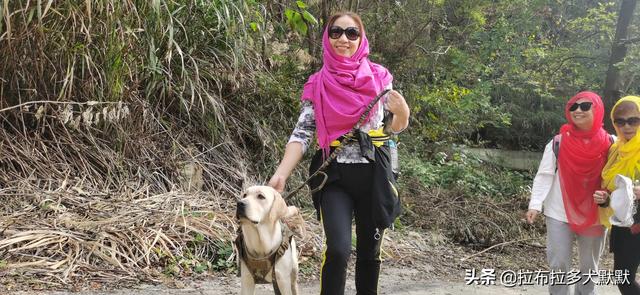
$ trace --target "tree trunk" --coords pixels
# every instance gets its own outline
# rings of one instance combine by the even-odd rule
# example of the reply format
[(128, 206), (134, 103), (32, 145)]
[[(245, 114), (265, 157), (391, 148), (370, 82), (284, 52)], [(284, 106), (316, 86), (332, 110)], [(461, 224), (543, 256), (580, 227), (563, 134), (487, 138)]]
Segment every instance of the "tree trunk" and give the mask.
[(321, 16), (322, 20), (321, 27), (322, 27), (327, 24), (325, 23), (327, 22), (331, 12), (332, 0), (321, 0)]
[[(638, 0), (623, 0), (621, 5), (611, 52), (608, 69), (603, 92), (605, 108), (605, 110), (610, 110), (618, 99), (622, 96), (622, 83), (619, 70), (616, 66), (616, 64), (623, 61), (627, 52), (627, 44), (623, 41), (628, 38), (628, 29), (632, 20), (637, 1)], [(605, 120), (605, 127), (609, 132), (614, 130), (610, 120)]]
[(322, 34), (326, 25), (327, 25), (328, 19), (331, 15), (334, 0), (320, 0), (320, 15), (321, 19), (318, 28), (316, 28), (314, 33), (309, 37), (308, 42), (310, 53), (314, 58), (314, 62), (311, 64), (312, 68), (317, 68), (321, 64), (322, 58), (322, 54), (321, 45), (317, 46), (316, 44), (322, 44)]

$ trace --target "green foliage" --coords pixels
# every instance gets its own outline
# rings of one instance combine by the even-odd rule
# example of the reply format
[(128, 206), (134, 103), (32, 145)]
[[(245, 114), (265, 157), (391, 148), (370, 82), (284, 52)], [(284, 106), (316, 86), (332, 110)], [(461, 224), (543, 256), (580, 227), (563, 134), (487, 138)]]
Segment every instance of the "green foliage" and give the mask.
[(287, 22), (291, 29), (302, 35), (307, 35), (310, 26), (317, 26), (318, 22), (314, 16), (307, 10), (307, 5), (305, 2), (297, 0), (295, 8), (287, 8), (284, 13), (286, 18)]
[(166, 254), (162, 252), (159, 248), (154, 248), (155, 254), (165, 262), (162, 273), (167, 276), (179, 276), (183, 274), (194, 273), (200, 274), (209, 271), (230, 271), (236, 268), (235, 261), (230, 259), (234, 252), (233, 247), (233, 243), (226, 241), (212, 241), (200, 233), (195, 233), (193, 240), (188, 242), (184, 252), (171, 258)]
[(487, 125), (508, 125), (510, 121), (510, 115), (491, 103), (488, 93), (489, 84), (485, 82), (477, 86), (473, 90), (450, 83), (436, 87), (425, 87), (421, 90), (417, 89), (411, 92), (412, 102), (412, 112), (416, 118), (421, 118), (411, 127), (416, 130), (411, 133), (419, 133), (431, 141), (454, 141), (474, 133)]
[(219, 242), (215, 244), (217, 251), (215, 257), (212, 263), (212, 269), (218, 271), (233, 269), (235, 266), (235, 261), (228, 259), (233, 255), (234, 251), (233, 248), (233, 244), (229, 242)]
[(429, 188), (441, 188), (458, 192), (464, 196), (470, 197), (479, 196), (488, 196), (503, 199), (527, 192), (533, 176), (526, 172), (515, 171), (493, 166), (467, 155), (460, 151), (453, 151), (436, 153), (431, 160), (425, 160), (417, 155), (408, 155), (403, 163), (403, 171), (408, 177), (412, 176), (420, 180), (423, 185)]
[[(412, 126), (419, 125), (421, 134), (412, 131), (412, 135), (432, 141), (466, 142), (515, 149), (541, 149), (564, 121), (563, 107), (565, 102), (578, 91), (587, 89), (599, 92), (603, 87), (620, 1), (600, 2), (585, 0), (559, 1), (522, 1), (504, 0), (491, 2), (462, 0), (442, 1), (408, 1), (370, 4), (367, 9), (378, 13), (363, 16), (372, 47), (372, 58), (390, 68), (395, 76), (394, 87), (403, 89), (415, 114)], [(472, 111), (468, 124), (461, 124), (456, 116), (460, 106), (454, 103), (432, 103), (439, 101), (451, 102), (452, 85), (466, 89), (480, 100), (474, 109), (483, 114), (481, 120)], [(619, 65), (623, 71), (624, 89), (629, 93), (637, 92), (640, 85), (637, 81), (637, 44), (631, 44), (627, 60)], [(458, 117), (464, 118), (470, 114), (469, 109), (462, 108)], [(637, 10), (633, 30), (640, 21)]]
[[(640, 17), (636, 17), (629, 28), (629, 40), (627, 40), (627, 46), (628, 50), (625, 59), (617, 65), (621, 71), (622, 83), (622, 90), (625, 95), (640, 95), (640, 33)], [(636, 11), (640, 10), (640, 7), (636, 7)], [(639, 11), (636, 15), (640, 15)]]
[(168, 0), (154, 1), (89, 1), (33, 2), (13, 1), (5, 3), (3, 13), (11, 26), (0, 27), (0, 61), (3, 65), (0, 75), (0, 92), (12, 102), (20, 95), (22, 101), (45, 99), (82, 101), (132, 101), (144, 99), (164, 107), (188, 112), (210, 108), (221, 117), (219, 97), (222, 91), (236, 86), (238, 72), (259, 66), (253, 46), (254, 41), (247, 29), (254, 27), (245, 21), (260, 22), (260, 5), (242, 0), (176, 2)]
[(405, 229), (405, 225), (403, 224), (401, 219), (399, 218), (397, 218), (394, 222), (393, 224), (394, 230), (401, 231), (403, 231)]

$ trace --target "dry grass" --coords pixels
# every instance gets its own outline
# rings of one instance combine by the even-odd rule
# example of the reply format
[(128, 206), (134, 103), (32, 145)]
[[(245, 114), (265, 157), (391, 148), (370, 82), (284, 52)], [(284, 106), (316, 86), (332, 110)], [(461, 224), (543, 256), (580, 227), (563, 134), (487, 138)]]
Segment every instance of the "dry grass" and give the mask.
[[(41, 287), (72, 288), (97, 283), (108, 285), (137, 283), (141, 281), (161, 281), (168, 277), (181, 277), (207, 271), (231, 270), (235, 267), (231, 241), (235, 236), (236, 224), (233, 218), (236, 197), (244, 186), (259, 183), (253, 175), (256, 164), (249, 161), (249, 150), (229, 138), (224, 142), (210, 142), (193, 119), (189, 123), (167, 113), (159, 113), (144, 101), (130, 103), (34, 101), (0, 110), (0, 193), (0, 272), (4, 283), (28, 289)], [(317, 254), (321, 240), (319, 233), (311, 233), (299, 243), (306, 256)]]
[[(87, 280), (105, 282), (135, 281), (155, 278), (169, 262), (186, 256), (190, 250), (195, 257), (208, 258), (215, 254), (214, 241), (228, 241), (233, 235), (232, 229), (234, 224), (220, 198), (204, 194), (180, 194), (175, 192), (148, 196), (144, 194), (126, 193), (116, 196), (106, 196), (90, 192), (79, 195), (76, 187), (59, 188), (53, 191), (42, 191), (26, 185), (3, 190), (3, 211), (10, 213), (0, 219), (3, 230), (0, 246), (6, 274), (35, 278), (60, 286)], [(205, 236), (208, 243), (195, 243), (197, 235)], [(188, 245), (200, 245), (187, 249)]]
[[(3, 127), (0, 131), (0, 211), (0, 265), (5, 275), (35, 283), (44, 283), (59, 286), (86, 281), (121, 282), (157, 279), (161, 273), (178, 274), (221, 259), (233, 259), (232, 255), (219, 253), (234, 235), (233, 207), (235, 198), (247, 177), (241, 153), (235, 152), (232, 145), (195, 145), (207, 141), (187, 136), (189, 129), (170, 130), (142, 104), (115, 104), (104, 107), (100, 104), (78, 106), (74, 109), (67, 108), (69, 104), (39, 103), (0, 112)], [(96, 116), (106, 114), (104, 120), (98, 121)]]
[(264, 66), (264, 31), (251, 32), (249, 21), (265, 29), (270, 18), (261, 4), (240, 0), (218, 1), (114, 1), (0, 1), (0, 213), (0, 280), (15, 279), (23, 282), (23, 286), (43, 284), (61, 287), (93, 281), (134, 282), (233, 267), (233, 255), (230, 240), (235, 234), (235, 224), (232, 219), (236, 196), (243, 186), (265, 182), (284, 140), (281, 135), (289, 131), (270, 127), (290, 121), (291, 103), (281, 103), (296, 95), (283, 86), (274, 94), (257, 85), (261, 81), (270, 85), (277, 83)]
[(246, 30), (258, 7), (250, 7), (242, 0), (216, 1), (177, 1), (169, 0), (147, 1), (0, 1), (2, 20), (0, 24), (0, 89), (0, 108), (34, 100), (77, 101), (130, 101), (138, 97), (169, 108), (179, 108), (186, 112), (212, 110), (220, 120), (224, 109), (220, 100), (227, 89), (239, 89), (262, 66), (259, 56), (252, 48), (252, 41)]
[(406, 178), (403, 186), (405, 196), (410, 196), (405, 199), (405, 217), (412, 226), (435, 232), (443, 233), (450, 242), (468, 246), (474, 249), (484, 249), (488, 247), (496, 246), (493, 251), (501, 252), (505, 247), (511, 247), (528, 244), (538, 245), (544, 231), (542, 222), (530, 225), (524, 221), (524, 214), (528, 201), (527, 196), (519, 195), (500, 200), (492, 197), (479, 195), (471, 197), (466, 196), (462, 193), (443, 188), (437, 189), (426, 189), (416, 179)]

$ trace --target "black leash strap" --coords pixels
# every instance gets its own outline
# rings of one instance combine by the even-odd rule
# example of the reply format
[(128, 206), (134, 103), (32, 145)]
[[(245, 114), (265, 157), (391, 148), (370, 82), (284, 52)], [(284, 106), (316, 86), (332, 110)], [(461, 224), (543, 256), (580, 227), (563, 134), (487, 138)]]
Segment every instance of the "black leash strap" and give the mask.
[(312, 174), (299, 186), (289, 193), (284, 197), (285, 200), (296, 194), (299, 190), (303, 188), (307, 183), (309, 181), (319, 174), (322, 174), (323, 178), (322, 182), (318, 187), (311, 190), (312, 194), (322, 189), (328, 179), (328, 175), (322, 171), (336, 158), (339, 152), (348, 141), (353, 138), (353, 137), (360, 128), (369, 114), (374, 105), (386, 94), (391, 90), (389, 89), (384, 89), (381, 93), (377, 95), (375, 99), (371, 101), (361, 116), (358, 122), (354, 126), (350, 132), (343, 136), (343, 138), (340, 143), (329, 156), (316, 171)]

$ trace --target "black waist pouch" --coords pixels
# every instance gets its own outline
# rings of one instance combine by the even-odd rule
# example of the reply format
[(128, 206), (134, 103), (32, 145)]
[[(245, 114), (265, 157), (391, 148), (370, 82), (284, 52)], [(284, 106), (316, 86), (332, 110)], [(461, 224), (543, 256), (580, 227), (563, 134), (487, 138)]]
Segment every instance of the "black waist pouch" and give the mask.
[[(396, 218), (400, 215), (402, 210), (401, 203), (396, 187), (396, 180), (393, 173), (391, 165), (389, 146), (374, 147), (374, 167), (373, 178), (371, 182), (372, 187), (371, 206), (372, 214), (373, 218), (372, 223), (379, 229), (385, 229), (391, 226)], [(325, 186), (339, 180), (338, 164), (335, 159), (324, 171), (327, 175), (327, 179)], [(323, 163), (322, 151), (318, 150), (315, 154), (311, 162), (309, 169), (309, 174), (314, 173)], [(320, 220), (320, 210), (321, 198), (323, 190), (320, 190), (312, 194), (313, 203), (316, 210), (316, 217)], [(323, 180), (323, 175), (317, 175), (308, 182), (310, 189), (312, 190), (320, 186)]]
[(396, 186), (396, 179), (392, 170), (390, 155), (390, 151), (388, 146), (384, 145), (375, 149), (375, 161), (374, 178), (372, 192), (372, 206), (374, 222), (377, 228), (382, 229), (389, 228), (397, 217), (401, 214), (402, 210), (401, 203)]

